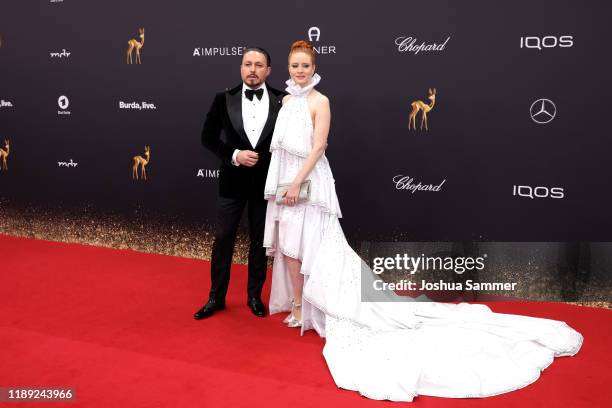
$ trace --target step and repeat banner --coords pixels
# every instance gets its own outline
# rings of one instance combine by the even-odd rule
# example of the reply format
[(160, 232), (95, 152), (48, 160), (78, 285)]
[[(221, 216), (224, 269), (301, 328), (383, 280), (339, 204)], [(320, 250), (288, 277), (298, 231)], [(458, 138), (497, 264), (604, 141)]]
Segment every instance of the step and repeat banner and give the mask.
[(350, 240), (423, 241), (520, 241), (561, 242), (610, 241), (612, 194), (608, 180), (612, 171), (609, 102), (612, 66), (608, 47), (612, 10), (609, 3), (592, 0), (582, 3), (543, 1), (488, 2), (484, 0), (419, 2), (415, 1), (333, 2), (316, 0), (292, 2), (275, 1), (259, 2), (148, 1), (4, 0), (0, 3), (0, 192), (2, 232), (73, 240), (199, 256), (209, 249), (217, 195), (219, 160), (201, 146), (201, 126), (215, 93), (240, 84), (239, 66), (245, 46), (262, 46), (273, 56), (269, 85), (283, 90), (287, 79), (287, 54), (291, 43), (301, 38), (312, 42), (317, 53), (317, 71), (323, 78), (318, 89), (331, 99), (332, 121), (328, 152), (343, 213), (343, 226)]

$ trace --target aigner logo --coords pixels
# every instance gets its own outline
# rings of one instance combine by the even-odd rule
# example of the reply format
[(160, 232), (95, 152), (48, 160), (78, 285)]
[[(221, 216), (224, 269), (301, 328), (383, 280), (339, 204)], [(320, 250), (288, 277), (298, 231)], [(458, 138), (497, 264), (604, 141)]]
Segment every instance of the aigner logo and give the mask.
[(562, 36), (546, 36), (542, 37), (534, 36), (526, 36), (520, 38), (520, 49), (524, 48), (542, 50), (545, 48), (566, 48), (573, 47), (574, 43), (573, 40), (573, 36), (567, 35)]
[(530, 199), (539, 198), (548, 198), (559, 199), (564, 198), (564, 189), (560, 187), (552, 187), (538, 186), (534, 187), (525, 185), (513, 185), (513, 196), (525, 197)]
[(12, 102), (1, 99), (0, 102), (0, 108), (11, 108), (15, 106), (12, 103)]
[(150, 146), (145, 146), (145, 154), (144, 152), (145, 157), (138, 155), (133, 157), (132, 178), (138, 180), (138, 169), (140, 166), (140, 172), (141, 176), (140, 178), (146, 181), (146, 167), (150, 160)]
[(136, 64), (141, 64), (140, 51), (144, 44), (144, 39), (145, 33), (144, 28), (139, 28), (139, 35), (140, 41), (133, 38), (128, 41), (128, 46), (126, 54), (127, 59), (127, 64), (132, 64), (132, 52), (136, 49)]
[(411, 103), (412, 110), (409, 116), (409, 122), (408, 129), (410, 129), (412, 123), (412, 128), (416, 131), (416, 117), (420, 110), (421, 114), (420, 131), (425, 125), (425, 130), (428, 130), (428, 126), (427, 113), (431, 111), (435, 105), (436, 95), (436, 88), (429, 88), (429, 94), (428, 98), (431, 103), (427, 104), (421, 100), (416, 100)]
[(401, 175), (397, 175), (393, 177), (393, 182), (397, 190), (408, 190), (413, 194), (417, 191), (430, 191), (439, 192), (444, 183), (445, 183), (446, 179), (442, 180), (442, 182), (437, 185), (429, 184), (423, 184), (419, 181), (418, 184), (414, 184), (414, 180), (412, 177)]
[(309, 41), (314, 42), (312, 41), (316, 41), (318, 42), (320, 38), (320, 29), (317, 27), (310, 27), (308, 31), (308, 33)]
[(73, 168), (77, 167), (78, 163), (74, 162), (71, 158), (69, 162), (64, 162), (58, 161), (58, 167), (62, 167)]
[(58, 110), (58, 115), (69, 115), (72, 113), (66, 109), (69, 107), (69, 100), (65, 95), (61, 95), (58, 99), (57, 103), (61, 110)]
[(400, 36), (395, 39), (395, 44), (398, 48), (398, 52), (404, 52), (413, 53), (416, 55), (420, 52), (443, 51), (447, 44), (450, 39), (450, 35), (444, 42), (440, 43), (430, 43), (428, 44), (424, 42), (418, 43), (418, 41), (415, 37), (407, 36)]
[(539, 124), (545, 124), (551, 122), (555, 118), (556, 114), (556, 107), (554, 103), (548, 99), (542, 98), (533, 102), (530, 108), (530, 115), (533, 121)]
[(71, 53), (66, 51), (66, 49), (62, 49), (62, 52), (50, 52), (50, 57), (53, 58), (69, 58)]
[(5, 147), (4, 149), (0, 148), (0, 157), (2, 161), (0, 165), (0, 170), (8, 171), (7, 161), (10, 151), (10, 143), (8, 139), (5, 139)]
[[(336, 45), (325, 45), (313, 44), (313, 48), (316, 54), (336, 54)], [(321, 31), (318, 27), (314, 26), (309, 28), (308, 33), (308, 37), (310, 42), (317, 42), (318, 44), (321, 35)]]

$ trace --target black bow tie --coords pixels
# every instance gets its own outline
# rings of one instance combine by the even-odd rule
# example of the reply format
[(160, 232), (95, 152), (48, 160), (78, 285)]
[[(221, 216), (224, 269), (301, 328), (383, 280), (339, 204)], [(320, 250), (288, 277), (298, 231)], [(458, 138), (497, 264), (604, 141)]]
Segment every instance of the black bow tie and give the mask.
[(247, 89), (245, 91), (245, 95), (248, 99), (252, 101), (253, 100), (253, 96), (256, 95), (259, 101), (260, 99), (261, 101), (263, 94), (263, 88), (261, 88), (257, 90)]

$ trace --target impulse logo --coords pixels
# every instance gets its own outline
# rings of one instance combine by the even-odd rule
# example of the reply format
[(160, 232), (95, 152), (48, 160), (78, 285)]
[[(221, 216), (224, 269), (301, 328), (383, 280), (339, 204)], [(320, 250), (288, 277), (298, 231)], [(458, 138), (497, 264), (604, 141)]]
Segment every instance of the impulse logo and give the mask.
[(74, 162), (71, 158), (69, 162), (58, 162), (58, 167), (62, 167), (73, 168), (77, 167), (78, 163)]
[(68, 57), (72, 54), (71, 53), (66, 51), (66, 49), (62, 49), (62, 52), (50, 52), (50, 57), (53, 58), (70, 58)]
[(152, 103), (143, 102), (137, 103), (139, 102), (134, 102), (126, 103), (128, 102), (119, 101), (119, 108), (122, 109), (126, 109), (147, 110), (155, 110), (158, 108)]
[(543, 198), (561, 199), (565, 197), (564, 193), (564, 189), (560, 187), (552, 187), (538, 186), (534, 187), (525, 185), (513, 185), (513, 196), (523, 197), (532, 199)]
[(220, 170), (216, 169), (217, 170), (207, 169), (198, 169), (197, 176), (197, 177), (206, 178), (218, 178)]
[(192, 56), (196, 57), (207, 56), (233, 56), (237, 55), (241, 56), (246, 47), (242, 46), (233, 46), (229, 47), (195, 47)]
[(0, 108), (11, 108), (15, 106), (12, 103), (12, 102), (1, 99), (0, 102)]

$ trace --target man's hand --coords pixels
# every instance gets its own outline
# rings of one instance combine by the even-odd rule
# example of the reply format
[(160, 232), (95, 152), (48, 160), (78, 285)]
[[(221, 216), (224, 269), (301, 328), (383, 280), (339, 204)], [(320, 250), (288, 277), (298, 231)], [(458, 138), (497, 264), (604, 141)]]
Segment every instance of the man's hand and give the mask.
[(254, 151), (247, 150), (243, 150), (238, 153), (236, 157), (236, 161), (241, 165), (245, 166), (250, 167), (254, 166), (257, 163), (258, 159), (258, 153)]

